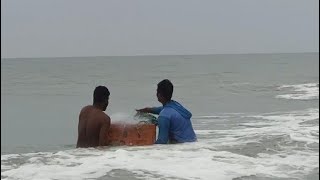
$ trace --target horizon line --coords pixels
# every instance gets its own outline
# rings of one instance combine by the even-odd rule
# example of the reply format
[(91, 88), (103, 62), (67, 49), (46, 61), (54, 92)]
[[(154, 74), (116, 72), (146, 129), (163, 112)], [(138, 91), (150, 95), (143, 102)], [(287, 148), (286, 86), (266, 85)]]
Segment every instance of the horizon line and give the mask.
[(311, 52), (311, 51), (309, 52), (276, 52), (278, 53), (266, 52), (248, 53), (215, 53), (211, 54), (207, 53), (201, 54), (157, 54), (151, 55), (153, 54), (132, 55), (108, 55), (86, 56), (52, 56), (44, 57), (46, 56), (40, 57), (1, 57), (1, 59), (32, 59), (51, 58), (83, 58), (102, 57), (140, 57), (159, 56), (197, 56), (216, 55), (248, 55), (253, 54), (251, 55), (258, 54), (297, 54), (316, 53), (320, 53), (316, 51)]

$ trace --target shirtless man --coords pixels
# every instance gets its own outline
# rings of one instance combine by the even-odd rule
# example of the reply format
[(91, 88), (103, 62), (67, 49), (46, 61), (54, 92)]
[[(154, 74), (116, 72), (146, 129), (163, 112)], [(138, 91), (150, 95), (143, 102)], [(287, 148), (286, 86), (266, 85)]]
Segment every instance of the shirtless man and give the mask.
[(80, 113), (79, 117), (78, 132), (77, 148), (82, 147), (82, 148), (91, 147), (104, 146), (108, 145), (107, 134), (110, 127), (110, 117), (102, 111), (105, 111), (108, 105), (110, 93), (106, 86), (99, 86), (95, 88), (93, 96), (93, 105), (89, 105), (83, 108)]

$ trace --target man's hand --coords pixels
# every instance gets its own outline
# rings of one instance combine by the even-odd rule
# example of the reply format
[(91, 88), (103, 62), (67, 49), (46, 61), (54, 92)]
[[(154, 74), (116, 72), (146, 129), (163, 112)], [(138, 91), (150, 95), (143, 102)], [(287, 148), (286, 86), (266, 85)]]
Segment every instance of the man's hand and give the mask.
[(150, 113), (152, 113), (152, 108), (148, 107), (141, 109), (136, 109), (137, 112)]

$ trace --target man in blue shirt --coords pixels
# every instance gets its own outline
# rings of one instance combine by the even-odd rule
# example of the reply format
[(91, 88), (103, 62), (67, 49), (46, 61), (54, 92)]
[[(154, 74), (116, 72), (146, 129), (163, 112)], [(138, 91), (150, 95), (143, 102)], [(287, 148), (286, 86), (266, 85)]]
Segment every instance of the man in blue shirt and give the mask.
[(148, 107), (141, 109), (136, 110), (139, 112), (151, 113), (159, 115), (158, 120), (158, 125), (159, 129), (158, 138), (155, 143), (158, 144), (177, 143), (192, 142), (197, 140), (195, 132), (194, 132), (190, 118), (191, 118), (192, 114), (179, 103), (173, 100), (171, 100), (173, 92), (173, 85), (167, 78), (158, 83), (157, 88), (157, 95), (158, 101), (164, 106), (158, 107)]

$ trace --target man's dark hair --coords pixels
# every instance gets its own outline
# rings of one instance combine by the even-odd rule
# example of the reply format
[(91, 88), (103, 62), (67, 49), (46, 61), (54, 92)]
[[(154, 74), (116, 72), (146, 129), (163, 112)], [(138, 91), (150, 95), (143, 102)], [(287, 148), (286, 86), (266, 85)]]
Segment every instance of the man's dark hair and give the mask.
[(109, 97), (110, 93), (107, 87), (103, 86), (97, 86), (94, 91), (93, 99), (93, 103), (97, 103), (106, 102), (107, 98)]
[(158, 83), (157, 88), (157, 92), (161, 94), (165, 99), (166, 97), (166, 100), (171, 100), (173, 92), (173, 84), (169, 81), (171, 80), (166, 79), (162, 80), (162, 81)]

